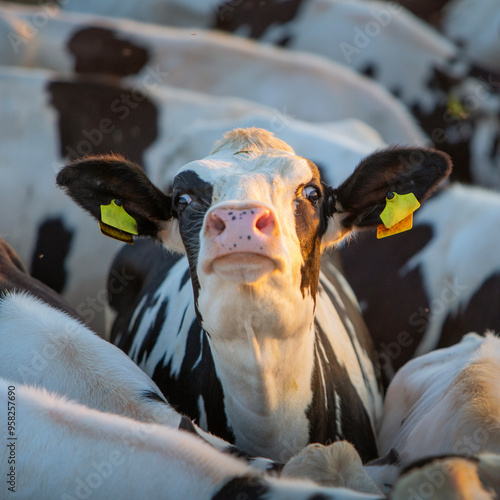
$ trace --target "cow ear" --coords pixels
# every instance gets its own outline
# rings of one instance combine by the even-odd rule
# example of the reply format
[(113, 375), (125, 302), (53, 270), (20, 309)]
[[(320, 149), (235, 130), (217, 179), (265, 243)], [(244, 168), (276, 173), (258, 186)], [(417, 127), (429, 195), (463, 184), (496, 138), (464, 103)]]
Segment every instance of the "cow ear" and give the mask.
[(356, 229), (375, 227), (383, 222), (379, 217), (386, 205), (386, 199), (390, 192), (400, 195), (413, 193), (420, 204), (427, 199), (436, 187), (450, 175), (453, 166), (448, 155), (437, 150), (422, 148), (400, 149), (391, 147), (374, 153), (362, 160), (350, 177), (336, 189), (330, 189), (327, 211), (328, 224), (323, 243), (323, 247), (334, 243), (350, 232)]
[[(167, 223), (172, 217), (171, 208), (171, 198), (154, 186), (139, 166), (122, 158), (114, 156), (101, 156), (97, 157), (87, 157), (62, 168), (57, 177), (57, 183), (59, 187), (63, 188), (70, 197), (100, 222), (104, 233), (123, 241), (132, 240), (132, 234), (160, 238), (160, 232), (166, 229)], [(118, 230), (113, 234), (114, 229)]]

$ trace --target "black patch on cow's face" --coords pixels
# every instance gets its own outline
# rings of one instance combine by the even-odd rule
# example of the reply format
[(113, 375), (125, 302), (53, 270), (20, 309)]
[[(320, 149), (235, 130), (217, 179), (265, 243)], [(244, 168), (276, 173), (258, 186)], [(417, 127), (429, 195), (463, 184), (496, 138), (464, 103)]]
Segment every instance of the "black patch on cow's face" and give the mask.
[[(311, 382), (313, 394), (313, 399), (306, 413), (309, 424), (309, 442), (317, 442), (323, 444), (329, 444), (335, 441), (344, 439), (353, 444), (364, 462), (374, 459), (378, 456), (375, 438), (368, 414), (356, 390), (353, 385), (346, 368), (339, 364), (332, 346), (318, 324), (316, 324), (315, 351), (315, 363)], [(336, 409), (340, 404), (341, 428), (338, 428), (336, 420)], [(323, 370), (326, 387), (324, 387), (320, 373), (320, 364)]]
[(220, 2), (216, 12), (216, 19), (213, 28), (232, 33), (243, 27), (249, 27), (250, 31), (248, 37), (257, 39), (264, 35), (269, 27), (276, 24), (283, 24), (291, 21), (296, 17), (303, 0), (244, 0), (237, 2), (232, 0)]
[(258, 477), (248, 476), (239, 476), (231, 480), (222, 487), (212, 498), (214, 500), (232, 500), (241, 498), (247, 500), (257, 500), (267, 498), (267, 494), (269, 490), (268, 487), (262, 479)]
[(65, 312), (72, 317), (83, 322), (79, 315), (51, 288), (29, 275), (27, 270), (17, 253), (4, 240), (0, 238), (0, 298), (6, 292), (27, 292), (55, 308)]
[(78, 73), (99, 74), (111, 74), (119, 76), (126, 76), (138, 73), (148, 62), (149, 57), (146, 49), (126, 40), (120, 40), (112, 30), (98, 27), (92, 27), (77, 30), (68, 42), (68, 50), (74, 57), (74, 71)]
[(51, 81), (47, 88), (50, 100), (58, 115), (58, 128), (61, 156), (73, 160), (86, 156), (112, 153), (119, 154), (139, 164), (144, 164), (144, 152), (154, 142), (158, 135), (158, 110), (151, 100), (137, 90), (93, 82), (75, 81)]
[(345, 246), (340, 250), (343, 263), (344, 274), (363, 308), (363, 315), (378, 352), (381, 368), (386, 368), (391, 364), (397, 369), (410, 359), (419, 343), (428, 323), (426, 315), (429, 305), (429, 300), (425, 291), (421, 274), (418, 268), (404, 274), (399, 273), (409, 259), (418, 253), (428, 244), (432, 237), (432, 228), (424, 225), (418, 225), (410, 231), (378, 240), (373, 232), (366, 232), (360, 235), (355, 243)]
[(69, 253), (73, 236), (73, 232), (65, 226), (62, 218), (55, 218), (47, 220), (39, 226), (36, 244), (32, 257), (31, 268), (31, 275), (49, 286), (54, 290), (59, 293), (63, 291), (67, 280), (66, 263), (66, 259)]
[[(201, 317), (197, 305), (200, 286), (197, 274), (197, 268), (200, 244), (200, 234), (204, 219), (205, 214), (211, 205), (212, 201), (213, 187), (210, 183), (201, 179), (197, 173), (191, 170), (187, 170), (177, 175), (174, 180), (172, 196), (173, 204), (172, 210), (174, 217), (178, 218), (181, 237), (188, 257), (190, 271), (197, 314), (201, 323)], [(192, 201), (187, 205), (181, 195), (188, 195)]]
[[(500, 332), (500, 312), (499, 308), (500, 300), (500, 272), (490, 276), (475, 293), (467, 304), (458, 308), (456, 314), (450, 314), (446, 319), (441, 330), (441, 334), (437, 348), (447, 347), (456, 343), (467, 333), (473, 331), (482, 333), (488, 330), (492, 330), (496, 332)], [(461, 286), (465, 286), (468, 284), (457, 281), (449, 284), (450, 288), (447, 298), (450, 303), (450, 308), (453, 307), (453, 302), (460, 300)]]
[(307, 160), (312, 172), (312, 181), (306, 186), (299, 187), (299, 192), (305, 187), (311, 187), (316, 190), (319, 196), (316, 203), (310, 201), (302, 196), (299, 196), (296, 201), (295, 218), (296, 233), (299, 240), (301, 253), (304, 263), (301, 269), (301, 291), (304, 296), (307, 289), (315, 300), (318, 289), (319, 274), (321, 263), (321, 237), (325, 233), (327, 223), (324, 216), (325, 208), (325, 186), (321, 181), (319, 169), (311, 162)]

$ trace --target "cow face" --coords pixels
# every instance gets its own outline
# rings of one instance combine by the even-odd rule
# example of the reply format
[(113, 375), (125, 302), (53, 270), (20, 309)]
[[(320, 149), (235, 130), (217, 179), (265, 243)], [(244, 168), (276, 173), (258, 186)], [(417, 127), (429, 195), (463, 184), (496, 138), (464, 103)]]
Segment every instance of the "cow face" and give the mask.
[(58, 176), (58, 184), (66, 189), (73, 198), (99, 220), (101, 207), (118, 198), (126, 212), (135, 219), (139, 235), (156, 237), (169, 248), (187, 253), (199, 317), (208, 332), (217, 331), (219, 335), (232, 335), (236, 328), (252, 328), (255, 321), (274, 332), (290, 332), (310, 322), (314, 311), (322, 250), (339, 241), (354, 229), (381, 224), (380, 216), (388, 192), (404, 194), (412, 191), (420, 202), (450, 172), (449, 158), (435, 151), (391, 149), (375, 153), (360, 164), (351, 177), (336, 189), (326, 186), (313, 163), (294, 154), (292, 148), (266, 131), (258, 129), (238, 129), (225, 135), (207, 158), (185, 165), (175, 177), (171, 193), (165, 195), (152, 185), (140, 168), (119, 158), (88, 158), (65, 167)]

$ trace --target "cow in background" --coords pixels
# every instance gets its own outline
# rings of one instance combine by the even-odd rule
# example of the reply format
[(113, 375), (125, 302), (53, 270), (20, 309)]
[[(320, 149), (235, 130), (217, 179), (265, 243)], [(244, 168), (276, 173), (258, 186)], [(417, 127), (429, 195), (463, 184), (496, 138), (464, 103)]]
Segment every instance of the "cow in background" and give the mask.
[[(374, 234), (361, 234), (356, 241), (342, 247), (340, 252), (346, 276), (360, 302), (365, 319), (378, 349), (381, 364), (386, 367), (391, 364), (397, 369), (414, 356), (454, 344), (470, 331), (500, 330), (500, 256), (497, 250), (500, 245), (500, 235), (495, 229), (500, 225), (500, 197), (498, 193), (481, 188), (456, 183), (442, 189), (414, 214), (413, 230), (388, 238), (377, 240)], [(380, 266), (372, 266), (375, 260)]]

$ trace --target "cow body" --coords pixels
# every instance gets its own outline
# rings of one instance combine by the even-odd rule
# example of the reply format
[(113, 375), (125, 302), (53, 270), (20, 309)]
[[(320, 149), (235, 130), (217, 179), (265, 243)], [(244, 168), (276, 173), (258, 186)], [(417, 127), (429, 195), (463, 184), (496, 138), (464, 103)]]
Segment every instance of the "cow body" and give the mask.
[[(230, 96), (244, 98), (275, 109), (275, 121), (286, 120), (287, 116), (314, 122), (321, 122), (355, 118), (363, 121), (377, 130), (387, 143), (421, 145), (427, 140), (412, 117), (396, 99), (378, 85), (342, 65), (306, 54), (291, 53), (220, 33), (197, 31), (171, 28), (156, 29), (129, 21), (102, 19), (91, 16), (70, 15), (63, 13), (48, 17), (47, 21), (28, 41), (23, 37), (22, 25), (31, 26), (35, 21), (38, 10), (4, 8), (0, 10), (12, 24), (12, 30), (19, 29), (18, 58), (16, 64), (23, 66), (38, 66), (54, 70), (82, 74), (109, 74), (119, 77), (126, 77), (129, 85), (140, 89), (167, 85), (217, 96)], [(307, 99), (304, 99), (303, 88), (307, 88)], [(10, 47), (6, 47), (9, 58), (12, 51)], [(56, 49), (59, 57), (53, 56)]]
[[(342, 488), (325, 488), (306, 481), (277, 479), (259, 475), (256, 470), (233, 457), (220, 453), (198, 438), (187, 433), (156, 424), (147, 424), (117, 415), (106, 414), (69, 401), (46, 391), (0, 379), (0, 402), (7, 409), (14, 401), (16, 416), (16, 441), (8, 440), (8, 433), (2, 430), (2, 436), (10, 445), (8, 451), (0, 455), (0, 465), (11, 474), (5, 487), (22, 498), (37, 498), (41, 500), (50, 500), (54, 498), (72, 498), (90, 495), (97, 499), (121, 498), (138, 499), (143, 497), (172, 499), (191, 498), (220, 500), (251, 494), (252, 498), (304, 500), (319, 498), (335, 500), (381, 500), (381, 495), (360, 493)], [(15, 456), (15, 465), (9, 462)]]
[[(471, 331), (500, 330), (498, 307), (500, 284), (500, 260), (498, 256), (498, 232), (490, 230), (500, 223), (500, 199), (497, 193), (474, 187), (453, 184), (438, 193), (415, 213), (413, 230), (393, 238), (376, 240), (374, 235), (367, 234), (359, 238), (356, 245), (349, 245), (341, 248), (341, 257), (347, 277), (362, 305), (363, 314), (378, 349), (381, 364), (400, 367), (413, 356), (456, 343), (462, 336)], [(390, 314), (380, 315), (390, 302), (394, 309)], [(381, 264), (376, 271), (371, 264), (374, 258)], [(381, 282), (385, 288), (381, 291)]]
[(407, 465), (412, 461), (434, 455), (455, 454), (470, 456), (485, 452), (498, 453), (500, 445), (498, 434), (498, 405), (500, 401), (496, 382), (500, 368), (500, 340), (490, 333), (483, 337), (476, 334), (469, 334), (459, 343), (451, 347), (437, 350), (410, 361), (398, 372), (388, 388), (383, 417), (379, 433), (379, 444), (382, 452), (396, 447), (400, 455), (401, 465)]
[[(263, 382), (253, 377), (257, 353), (238, 359), (228, 373), (222, 374), (220, 366), (230, 365), (227, 358), (215, 364), (209, 337), (196, 318), (187, 259), (174, 260), (151, 242), (146, 241), (122, 250), (111, 269), (125, 269), (126, 274), (137, 276), (140, 284), (134, 296), (127, 290), (125, 300), (111, 301), (111, 306), (117, 317), (110, 338), (159, 384), (167, 398), (179, 411), (188, 415), (206, 429), (231, 441), (250, 453), (285, 461), (309, 442), (326, 442), (343, 439), (355, 443), (358, 451), (364, 457), (373, 455), (376, 445), (370, 437), (372, 415), (376, 416), (380, 410), (380, 392), (374, 373), (371, 343), (349, 289), (331, 266), (332, 280), (322, 276), (317, 302), (316, 329), (313, 353), (307, 353), (300, 345), (281, 347), (283, 353), (268, 360), (262, 377), (269, 376), (266, 372), (282, 371), (297, 350), (301, 353), (301, 362), (309, 375), (314, 372), (312, 384), (306, 379), (306, 389), (294, 408), (287, 408), (284, 402), (269, 415), (266, 406), (278, 403), (262, 401), (262, 393), (267, 389)], [(245, 352), (244, 345), (248, 340), (243, 330), (233, 334), (244, 346), (236, 344), (230, 348)], [(342, 415), (330, 415), (325, 424), (325, 409), (338, 406), (343, 409)], [(242, 400), (228, 401), (224, 396), (237, 393)], [(241, 378), (250, 386), (242, 393), (238, 383)], [(279, 397), (280, 387), (276, 387), (268, 397)], [(337, 345), (346, 346), (337, 354), (331, 350)], [(138, 269), (138, 262), (147, 263), (144, 271)], [(261, 423), (255, 424), (256, 416), (247, 408), (253, 408)], [(259, 322), (258, 312), (252, 312), (253, 321)], [(353, 421), (362, 422), (358, 428), (348, 424)], [(289, 378), (296, 376), (297, 368), (295, 364)], [(365, 381), (356, 388), (354, 380)], [(280, 384), (293, 384), (281, 379)]]
[[(77, 316), (56, 293), (29, 275), (16, 253), (5, 241), (0, 239), (0, 383), (12, 388), (14, 410), (18, 413), (16, 436), (30, 447), (26, 454), (17, 450), (16, 470), (28, 479), (16, 482), (17, 490), (25, 497), (35, 488), (47, 495), (56, 491), (55, 482), (38, 483), (42, 475), (34, 456), (49, 466), (56, 458), (55, 449), (60, 451), (81, 438), (78, 432), (65, 434), (64, 415), (75, 424), (71, 429), (76, 430), (78, 421), (91, 433), (99, 433), (108, 425), (122, 426), (129, 434), (121, 433), (124, 454), (134, 451), (138, 440), (147, 448), (150, 439), (156, 440), (157, 452), (168, 453), (175, 449), (176, 458), (183, 464), (187, 455), (203, 457), (203, 440), (223, 454), (235, 456), (251, 465), (252, 476), (257, 470), (279, 472), (283, 465), (267, 459), (251, 457), (222, 439), (204, 432), (170, 406), (154, 382), (118, 348), (100, 338), (82, 324)], [(315, 478), (325, 485), (350, 487), (355, 490), (376, 493), (380, 492), (363, 471), (359, 457), (351, 446), (313, 448), (313, 456), (307, 449), (284, 476)], [(65, 469), (60, 472), (61, 483), (79, 485), (75, 473), (76, 467), (96, 465), (96, 457), (93, 452), (91, 462), (68, 459)], [(188, 465), (184, 473), (167, 480), (169, 491), (178, 494), (187, 478), (200, 473), (196, 460)], [(218, 461), (220, 468), (231, 464), (231, 460), (211, 450), (211, 461)], [(100, 452), (110, 454), (113, 440), (109, 434), (99, 445)], [(333, 476), (329, 473), (347, 460), (354, 465)], [(343, 498), (357, 498), (355, 492), (335, 491)], [(47, 432), (54, 443), (54, 449), (42, 444)], [(178, 428), (191, 433), (190, 437), (179, 436)], [(194, 435), (202, 447), (187, 445), (192, 441)], [(45, 412), (58, 417), (43, 420)], [(68, 398), (79, 404), (70, 404), (60, 398)], [(149, 453), (140, 458), (149, 464)], [(30, 419), (37, 420), (38, 425), (30, 427)], [(128, 471), (128, 481), (136, 477)], [(38, 452), (35, 443), (44, 448)], [(114, 414), (125, 418), (112, 419)], [(104, 467), (105, 478), (109, 468)], [(9, 390), (3, 395), (8, 399)], [(240, 461), (240, 468), (246, 468)]]
[[(422, 199), (449, 171), (448, 160), (438, 153), (421, 150), (393, 150), (370, 157), (335, 191), (322, 182), (317, 166), (295, 154), (287, 144), (260, 129), (238, 129), (226, 135), (207, 157), (184, 166), (175, 177), (171, 195), (166, 195), (153, 186), (135, 166), (114, 158), (92, 158), (67, 166), (58, 176), (58, 183), (102, 224), (99, 205), (109, 204), (109, 197), (117, 196), (124, 211), (136, 221), (138, 234), (161, 239), (168, 248), (187, 253), (187, 261), (170, 258), (161, 266), (141, 245), (126, 251), (138, 254), (115, 263), (116, 268), (150, 268), (151, 286), (144, 277), (111, 300), (119, 314), (113, 336), (157, 380), (176, 406), (186, 404), (203, 425), (229, 438), (246, 451), (284, 460), (299, 450), (310, 440), (327, 442), (348, 435), (365, 460), (377, 454), (372, 430), (381, 406), (380, 381), (372, 347), (351, 292), (334, 268), (327, 268), (330, 278), (320, 273), (320, 251), (342, 238), (354, 227), (378, 224), (387, 189), (411, 190)], [(366, 174), (381, 188), (370, 196), (371, 183), (364, 184)]]

